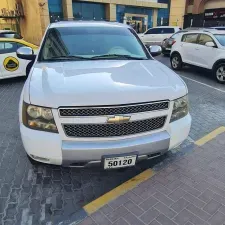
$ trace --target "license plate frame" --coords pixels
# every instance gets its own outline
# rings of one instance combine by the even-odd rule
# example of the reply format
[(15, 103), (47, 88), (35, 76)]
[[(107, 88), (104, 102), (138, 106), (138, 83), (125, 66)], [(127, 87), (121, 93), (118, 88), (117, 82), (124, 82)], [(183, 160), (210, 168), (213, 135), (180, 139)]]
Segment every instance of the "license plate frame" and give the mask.
[[(102, 158), (102, 164), (104, 169), (106, 170), (113, 169), (126, 168), (131, 167), (136, 165), (138, 154), (137, 152), (133, 152), (131, 153), (126, 154), (104, 155)], [(109, 165), (109, 162), (112, 162), (112, 166)], [(127, 161), (129, 160), (133, 161), (130, 163)], [(123, 160), (127, 160), (126, 162)], [(113, 163), (116, 162), (118, 163)]]

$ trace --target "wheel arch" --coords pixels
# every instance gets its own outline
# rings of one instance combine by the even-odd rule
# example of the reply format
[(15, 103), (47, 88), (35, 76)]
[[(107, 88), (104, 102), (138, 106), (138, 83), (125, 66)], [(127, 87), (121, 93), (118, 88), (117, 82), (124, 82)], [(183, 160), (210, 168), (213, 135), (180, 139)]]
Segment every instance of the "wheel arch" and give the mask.
[(216, 66), (217, 66), (222, 63), (225, 63), (225, 57), (224, 59), (220, 59), (215, 62), (212, 68), (213, 72), (215, 70)]

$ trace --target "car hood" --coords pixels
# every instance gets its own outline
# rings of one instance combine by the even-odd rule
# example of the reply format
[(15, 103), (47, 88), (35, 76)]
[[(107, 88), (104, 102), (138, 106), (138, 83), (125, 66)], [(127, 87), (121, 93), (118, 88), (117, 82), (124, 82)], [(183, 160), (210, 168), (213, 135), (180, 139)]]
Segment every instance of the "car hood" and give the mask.
[(31, 104), (55, 108), (62, 106), (80, 106), (103, 105), (114, 105), (154, 101), (165, 100), (172, 100), (178, 98), (187, 94), (187, 89), (184, 83), (172, 70), (155, 60), (98, 60), (94, 61), (77, 61), (50, 63), (36, 63), (33, 69), (29, 87), (30, 101)]

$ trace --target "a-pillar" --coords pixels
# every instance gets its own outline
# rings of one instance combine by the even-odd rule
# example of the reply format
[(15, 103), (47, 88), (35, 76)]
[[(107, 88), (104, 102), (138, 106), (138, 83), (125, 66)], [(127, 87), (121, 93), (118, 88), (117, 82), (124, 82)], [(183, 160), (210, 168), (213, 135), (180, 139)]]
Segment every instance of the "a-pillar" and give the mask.
[(63, 5), (63, 11), (64, 19), (67, 20), (73, 20), (73, 11), (72, 4), (72, 0), (64, 0), (62, 1)]
[(108, 3), (110, 4), (106, 4), (106, 19), (109, 21), (116, 21), (116, 4), (114, 4)]

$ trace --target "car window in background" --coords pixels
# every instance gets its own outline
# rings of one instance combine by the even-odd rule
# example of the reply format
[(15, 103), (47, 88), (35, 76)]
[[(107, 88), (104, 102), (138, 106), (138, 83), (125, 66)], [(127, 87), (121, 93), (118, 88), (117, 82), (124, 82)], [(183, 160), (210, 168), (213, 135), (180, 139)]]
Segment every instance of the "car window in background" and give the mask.
[(153, 29), (149, 29), (145, 34), (161, 34), (162, 33), (162, 29), (160, 28), (151, 28)]
[(0, 54), (5, 54), (9, 53), (16, 52), (17, 48), (17, 44), (12, 42), (0, 42)]
[(175, 32), (174, 28), (160, 28), (162, 29), (161, 32), (163, 34), (170, 34)]
[(204, 34), (200, 34), (199, 41), (198, 39), (198, 44), (203, 45), (204, 45), (208, 42), (214, 42), (214, 40), (208, 35)]
[(22, 38), (22, 36), (17, 33), (9, 32), (3, 32), (5, 33), (0, 33), (0, 37), (9, 38), (23, 39)]
[(222, 46), (225, 46), (225, 34), (218, 34), (220, 35), (216, 34), (218, 35), (214, 35), (219, 42)]
[(149, 57), (146, 50), (142, 44), (137, 37), (133, 29), (116, 28), (106, 27), (60, 27), (58, 28), (51, 28), (48, 33), (46, 37), (42, 48), (40, 54), (39, 60), (44, 61), (49, 60), (54, 61), (54, 57), (55, 58), (70, 56), (77, 56), (84, 57), (87, 59), (98, 56), (103, 55), (127, 55), (133, 57), (143, 58), (148, 59)]
[(196, 44), (197, 42), (198, 34), (185, 34), (184, 36), (183, 34), (182, 41), (182, 42), (191, 43), (192, 43)]

